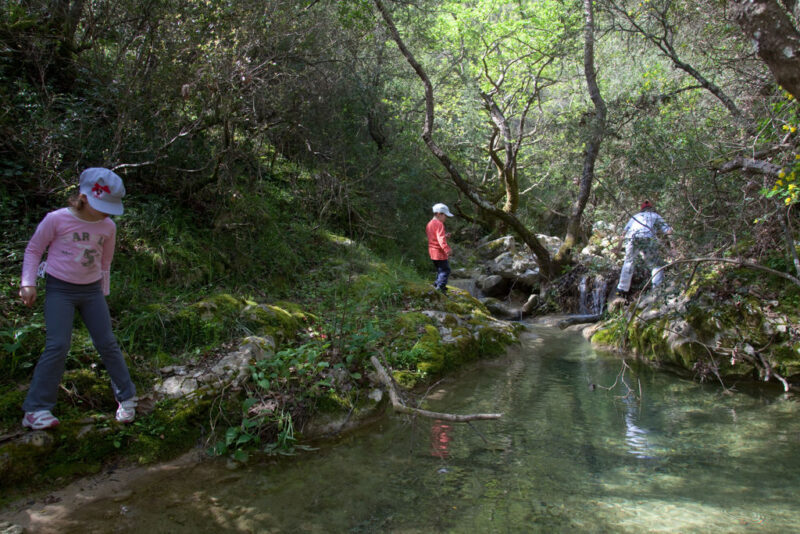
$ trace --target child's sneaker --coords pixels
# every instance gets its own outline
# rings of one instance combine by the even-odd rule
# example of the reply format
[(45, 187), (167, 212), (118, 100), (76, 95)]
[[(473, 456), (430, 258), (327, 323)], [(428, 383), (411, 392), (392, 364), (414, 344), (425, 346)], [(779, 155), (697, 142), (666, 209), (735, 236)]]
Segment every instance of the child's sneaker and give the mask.
[(41, 411), (30, 412), (26, 412), (22, 422), (23, 427), (39, 430), (49, 429), (58, 426), (60, 422), (49, 410), (39, 410)]
[(129, 423), (133, 421), (135, 417), (136, 400), (132, 398), (128, 400), (120, 402), (118, 408), (116, 412), (116, 421), (123, 423)]

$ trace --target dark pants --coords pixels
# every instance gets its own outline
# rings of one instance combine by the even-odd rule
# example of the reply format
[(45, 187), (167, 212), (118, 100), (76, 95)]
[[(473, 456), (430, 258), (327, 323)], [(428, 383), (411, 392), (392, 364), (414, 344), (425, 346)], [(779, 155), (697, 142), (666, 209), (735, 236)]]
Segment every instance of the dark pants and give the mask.
[(136, 391), (117, 341), (113, 334), (109, 310), (99, 282), (85, 285), (71, 284), (47, 275), (45, 302), (44, 308), (46, 325), (46, 343), (45, 348), (35, 368), (33, 378), (26, 398), (23, 404), (23, 411), (30, 412), (45, 410), (52, 410), (56, 403), (59, 384), (65, 369), (65, 361), (71, 345), (74, 311), (78, 310), (91, 336), (92, 342), (99, 353), (103, 363), (111, 378), (113, 392), (118, 402), (135, 397)]
[(449, 264), (449, 260), (432, 260), (433, 263), (437, 271), (437, 275), (436, 279), (434, 283), (435, 288), (439, 290), (446, 291), (446, 287), (451, 270)]

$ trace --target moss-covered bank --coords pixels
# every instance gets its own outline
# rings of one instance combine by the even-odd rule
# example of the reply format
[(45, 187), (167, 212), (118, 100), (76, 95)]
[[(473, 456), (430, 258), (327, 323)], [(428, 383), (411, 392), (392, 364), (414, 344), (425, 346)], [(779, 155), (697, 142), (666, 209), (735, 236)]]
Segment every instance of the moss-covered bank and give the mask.
[(520, 326), (493, 319), (484, 306), (465, 292), (455, 288), (446, 296), (413, 277), (406, 279), (383, 263), (365, 266), (338, 289), (354, 304), (339, 307), (340, 315), (334, 323), (291, 302), (266, 303), (228, 293), (213, 294), (172, 312), (165, 308), (149, 318), (176, 337), (202, 348), (226, 339), (225, 332), (232, 328), (243, 329), (251, 335), (234, 343), (227, 342), (179, 357), (170, 355), (144, 366), (133, 363), (141, 400), (138, 417), (132, 425), (120, 425), (113, 420), (114, 404), (105, 372), (93, 365), (66, 372), (56, 414), (63, 424), (49, 432), (19, 432), (19, 407), (24, 395), (23, 388), (7, 389), (0, 398), (0, 418), (5, 436), (0, 448), (0, 487), (6, 500), (22, 494), (62, 484), (78, 476), (94, 473), (113, 460), (145, 464), (167, 459), (197, 446), (244, 461), (251, 452), (292, 451), (302, 440), (341, 431), (372, 417), (385, 407), (367, 358), (376, 353), (384, 355), (400, 385), (414, 387), (476, 359), (498, 355), (515, 339)]
[(681, 288), (680, 281), (669, 287), (646, 293), (601, 325), (591, 338), (593, 344), (631, 350), (639, 357), (656, 364), (669, 366), (690, 373), (701, 380), (713, 378), (728, 384), (736, 380), (756, 380), (776, 383), (787, 390), (800, 380), (800, 314), (798, 288), (779, 280), (773, 280), (746, 270), (719, 268)]

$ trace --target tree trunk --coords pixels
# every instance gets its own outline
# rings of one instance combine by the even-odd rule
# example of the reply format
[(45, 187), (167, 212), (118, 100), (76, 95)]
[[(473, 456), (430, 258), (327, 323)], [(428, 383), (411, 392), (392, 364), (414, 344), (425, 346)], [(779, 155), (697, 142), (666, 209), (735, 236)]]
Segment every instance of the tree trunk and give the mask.
[(517, 146), (513, 141), (511, 131), (505, 116), (489, 94), (483, 93), (482, 95), (487, 110), (500, 135), (505, 157), (501, 159), (492, 145), (490, 149), (490, 155), (497, 169), (500, 180), (503, 185), (505, 193), (505, 202), (502, 210), (511, 214), (516, 213), (519, 202), (519, 190), (516, 173), (517, 161)]
[(556, 261), (564, 261), (570, 254), (573, 247), (578, 243), (583, 213), (590, 194), (593, 181), (595, 164), (605, 132), (607, 108), (598, 87), (594, 62), (594, 21), (592, 0), (584, 0), (584, 15), (585, 19), (584, 38), (584, 71), (589, 93), (595, 108), (594, 116), (589, 125), (590, 130), (584, 153), (584, 161), (578, 196), (575, 202), (568, 222), (567, 231), (563, 244), (555, 257)]
[[(778, 83), (787, 91), (800, 99), (800, 34), (783, 6), (777, 0), (734, 0), (735, 18), (745, 33), (755, 43), (757, 54), (767, 65)], [(791, 6), (796, 11), (796, 2), (785, 2)]]

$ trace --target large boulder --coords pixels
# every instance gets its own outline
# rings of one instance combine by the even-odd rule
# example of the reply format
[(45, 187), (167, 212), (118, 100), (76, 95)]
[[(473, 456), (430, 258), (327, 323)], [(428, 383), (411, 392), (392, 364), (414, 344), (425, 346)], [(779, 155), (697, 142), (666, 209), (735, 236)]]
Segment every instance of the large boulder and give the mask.
[(477, 288), (478, 287), (486, 297), (504, 297), (508, 292), (510, 284), (508, 279), (496, 274), (493, 275), (481, 276), (476, 281)]
[(479, 243), (476, 251), (479, 256), (484, 259), (490, 259), (495, 257), (504, 252), (515, 252), (517, 248), (515, 238), (509, 235), (485, 242)]
[[(532, 255), (519, 253), (505, 252), (496, 257), (486, 265), (491, 274), (499, 276), (507, 280), (513, 285), (517, 286), (521, 285), (531, 289), (537, 287), (541, 281), (539, 268), (535, 259)], [(490, 296), (498, 296), (488, 294)]]

